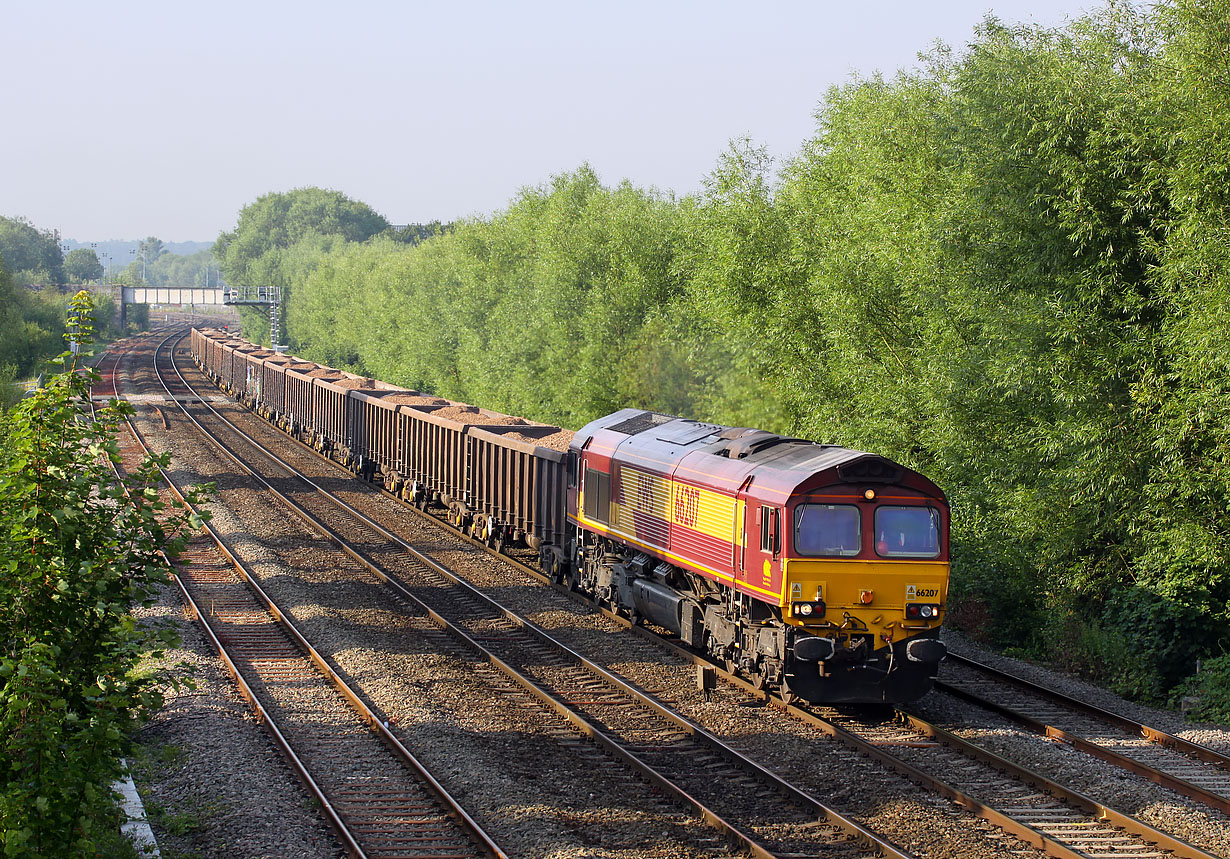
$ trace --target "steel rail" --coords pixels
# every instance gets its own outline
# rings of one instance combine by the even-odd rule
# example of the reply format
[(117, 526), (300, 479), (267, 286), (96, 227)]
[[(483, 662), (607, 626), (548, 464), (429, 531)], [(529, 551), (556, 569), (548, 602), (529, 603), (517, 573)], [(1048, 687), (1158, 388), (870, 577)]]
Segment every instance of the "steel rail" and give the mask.
[[(329, 680), (369, 727), (422, 782), (444, 807), (445, 813), (470, 837), (483, 852), (499, 859), (508, 859), (506, 854), (447, 790), (397, 737), (391, 733), (377, 713), (345, 681), (299, 631), (295, 625), (260, 585), (256, 576), (231, 548), (226, 540), (205, 522), (205, 528), (221, 552), (230, 562), (271, 614), (275, 617), (312, 662)], [(157, 370), (157, 353), (170, 337), (154, 351), (155, 372), (166, 392), (186, 415), (186, 410), (174, 397)], [(175, 489), (176, 494), (183, 500), (183, 496)], [(170, 360), (174, 367), (174, 355)]]
[(964, 666), (1062, 705), (1107, 722), (1125, 730), (1131, 731), (1161, 746), (1215, 765), (1230, 773), (1230, 757), (1215, 750), (1138, 722), (1108, 710), (1037, 684), (1025, 679), (961, 655), (949, 652), (948, 661)]
[(1019, 724), (1037, 734), (1061, 741), (1084, 753), (1125, 770), (1226, 813), (1230, 813), (1230, 798), (1219, 794), (1153, 766), (1134, 759), (1127, 755), (1102, 746), (1075, 733), (1055, 726), (1008, 706), (992, 701), (976, 692), (936, 679), (934, 688), (995, 713)]
[[(624, 695), (632, 698), (689, 736), (731, 760), (793, 800), (814, 808), (820, 821), (839, 827), (883, 856), (905, 859), (910, 855), (861, 824), (845, 816), (741, 754), (696, 723), (659, 702), (655, 697), (580, 655), (535, 624), (516, 614), (389, 530), (336, 497), (242, 431), (202, 398), (195, 399), (260, 453), (311, 487), (319, 496), (486, 605), (542, 643), (558, 651)], [(706, 823), (720, 831), (755, 856), (770, 859), (777, 854), (689, 794), (559, 698), (495, 654), (413, 594), (406, 585), (371, 562), (331, 528), (273, 486), (184, 409), (184, 413), (213, 444), (306, 523), (374, 575), (391, 586), (402, 597), (414, 603), (438, 625), (479, 654), (495, 668), (592, 739), (663, 790), (694, 809)], [(193, 390), (176, 365), (181, 383)]]
[(1101, 821), (1105, 821), (1178, 856), (1190, 859), (1217, 859), (1210, 854), (1083, 794), (1064, 787), (1041, 775), (1001, 757), (904, 710), (897, 710), (898, 716), (914, 729), (970, 757), (977, 759), (1022, 781), (1036, 785), (1057, 798), (1082, 810)]
[[(258, 721), (266, 727), (280, 752), (321, 808), (330, 826), (341, 840), (348, 855), (357, 859), (366, 859), (366, 855), (351, 834), (334, 807), (288, 742), (276, 723), (260, 702), (255, 692), (246, 681), (225, 647), (196, 604), (186, 586), (165, 553), (161, 553), (182, 596), (191, 612), (198, 620), (243, 697), (253, 709)], [(152, 453), (143, 436), (127, 416), (124, 421), (131, 436), (140, 450), (148, 457)], [(159, 469), (170, 491), (182, 502), (187, 504), (186, 499), (166, 474)], [(112, 377), (115, 399), (121, 399), (116, 378), (121, 358), (117, 358)], [(118, 477), (118, 465), (114, 467)], [(91, 402), (92, 411), (95, 404)]]
[[(380, 719), (325, 661), (258, 585), (253, 575), (208, 523), (203, 523), (205, 531), (218, 551), (233, 567), (288, 635), (376, 734), (440, 802), (445, 813), (480, 852), (496, 859), (508, 857), (400, 741), (385, 728)], [(181, 576), (175, 575), (175, 580), (192, 613), (196, 616), (246, 699), (269, 730), (280, 750), (320, 805), (328, 821), (352, 856), (363, 857), (367, 855), (326, 792), (312, 775), (309, 769), (246, 680), (221, 639), (195, 601)], [(169, 489), (191, 512), (197, 512), (166, 473), (159, 469)], [(126, 421), (133, 436), (148, 455), (150, 450), (143, 436), (131, 421)], [(169, 340), (183, 333), (178, 331), (171, 334), (155, 347), (153, 357), (157, 376), (157, 355)]]

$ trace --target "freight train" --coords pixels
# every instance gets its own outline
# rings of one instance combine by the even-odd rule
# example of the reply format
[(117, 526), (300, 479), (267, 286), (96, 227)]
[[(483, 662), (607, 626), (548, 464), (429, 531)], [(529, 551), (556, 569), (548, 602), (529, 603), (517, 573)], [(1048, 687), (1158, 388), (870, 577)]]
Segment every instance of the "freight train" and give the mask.
[(629, 408), (598, 419), (575, 433), (413, 391), (266, 350), (217, 329), (193, 329), (190, 348), (197, 363), (221, 388), (292, 436), (421, 509), (443, 509), (448, 522), (499, 551), (532, 549), (547, 574), (636, 622), (650, 622), (764, 688), (774, 689), (785, 699), (827, 704), (903, 703), (928, 692), (946, 651), (939, 637), (947, 597), (949, 510), (944, 494), (929, 478), (880, 456), (746, 428), (728, 427)]

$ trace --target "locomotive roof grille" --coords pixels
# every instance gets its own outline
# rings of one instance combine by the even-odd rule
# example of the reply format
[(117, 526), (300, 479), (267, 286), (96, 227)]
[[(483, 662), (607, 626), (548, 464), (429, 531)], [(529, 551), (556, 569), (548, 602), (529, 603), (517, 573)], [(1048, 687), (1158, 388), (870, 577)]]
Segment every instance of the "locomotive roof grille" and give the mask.
[(892, 462), (876, 456), (867, 456), (837, 467), (838, 475), (845, 482), (871, 482), (894, 483), (899, 482), (901, 475), (901, 468)]
[(639, 415), (632, 417), (606, 428), (610, 430), (628, 435), (633, 435), (662, 425), (676, 419), (672, 416), (651, 412), (645, 412)]

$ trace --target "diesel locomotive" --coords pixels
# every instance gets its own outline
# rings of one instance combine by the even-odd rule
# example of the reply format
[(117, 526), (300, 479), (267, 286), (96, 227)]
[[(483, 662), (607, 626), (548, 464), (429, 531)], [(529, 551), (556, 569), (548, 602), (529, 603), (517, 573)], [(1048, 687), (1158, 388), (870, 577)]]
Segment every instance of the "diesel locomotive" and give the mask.
[(421, 508), (444, 508), (448, 522), (500, 550), (523, 546), (536, 551), (545, 573), (637, 622), (648, 621), (782, 698), (829, 704), (905, 703), (928, 692), (946, 651), (939, 637), (947, 597), (949, 509), (943, 492), (926, 477), (878, 455), (737, 427), (726, 427), (630, 408), (595, 420), (576, 433), (468, 406), (267, 351), (218, 330), (193, 330), (192, 351), (197, 362), (222, 388), (298, 439)]

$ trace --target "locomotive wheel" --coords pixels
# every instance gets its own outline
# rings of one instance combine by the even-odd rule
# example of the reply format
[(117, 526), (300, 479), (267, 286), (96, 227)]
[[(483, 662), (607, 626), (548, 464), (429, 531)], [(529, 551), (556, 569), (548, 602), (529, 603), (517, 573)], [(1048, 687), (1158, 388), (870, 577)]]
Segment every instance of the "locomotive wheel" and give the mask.
[(796, 704), (800, 700), (799, 696), (790, 689), (787, 681), (783, 677), (780, 687), (780, 696), (783, 702), (787, 705), (791, 705)]

